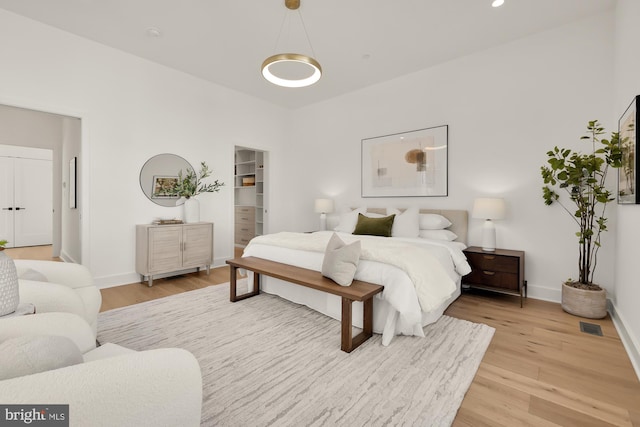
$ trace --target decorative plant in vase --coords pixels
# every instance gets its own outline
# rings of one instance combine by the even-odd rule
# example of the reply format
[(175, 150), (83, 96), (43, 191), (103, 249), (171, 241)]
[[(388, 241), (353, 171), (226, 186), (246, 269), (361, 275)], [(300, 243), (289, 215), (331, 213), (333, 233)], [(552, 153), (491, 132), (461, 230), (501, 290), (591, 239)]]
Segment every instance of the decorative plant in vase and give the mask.
[[(547, 153), (549, 166), (541, 166), (541, 174), (544, 181), (543, 198), (546, 205), (557, 203), (567, 212), (576, 223), (579, 229), (576, 233), (579, 245), (578, 260), (578, 280), (570, 279), (563, 283), (562, 292), (562, 308), (571, 314), (591, 318), (601, 318), (606, 316), (606, 291), (593, 282), (602, 232), (607, 231), (607, 220), (605, 212), (608, 203), (616, 199), (605, 185), (609, 167), (616, 168), (621, 167), (622, 156), (619, 144), (619, 133), (613, 132), (609, 140), (600, 137), (606, 132), (598, 120), (588, 121), (587, 134), (580, 139), (591, 141), (592, 149), (590, 155), (556, 147)], [(575, 211), (566, 206), (566, 202), (574, 203)]]
[(200, 171), (198, 172), (191, 168), (187, 169), (186, 173), (180, 170), (174, 192), (182, 198), (187, 199), (184, 201), (185, 223), (199, 222), (199, 203), (194, 197), (202, 193), (211, 192), (218, 192), (224, 183), (216, 179), (213, 183), (206, 184), (202, 181), (212, 175), (211, 172), (205, 162), (201, 162)]

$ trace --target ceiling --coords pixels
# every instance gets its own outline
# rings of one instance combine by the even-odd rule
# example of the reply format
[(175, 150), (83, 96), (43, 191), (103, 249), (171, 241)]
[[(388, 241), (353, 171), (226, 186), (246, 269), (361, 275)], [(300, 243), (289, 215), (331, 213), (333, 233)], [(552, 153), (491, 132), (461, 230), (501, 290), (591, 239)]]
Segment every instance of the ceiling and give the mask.
[[(284, 0), (55, 0), (0, 0), (0, 8), (19, 14), (95, 41), (288, 108), (298, 108), (426, 68), (449, 60), (586, 17), (614, 7), (616, 0), (506, 0), (502, 7), (492, 9), (490, 0), (301, 0), (300, 11), (316, 58), (322, 65), (324, 74), (321, 80), (311, 87), (295, 89), (277, 87), (264, 80), (260, 72), (261, 63), (267, 57), (284, 50), (311, 54), (297, 13), (285, 9)], [(147, 28), (160, 29), (160, 37), (148, 37)], [(290, 26), (282, 25), (287, 13)]]

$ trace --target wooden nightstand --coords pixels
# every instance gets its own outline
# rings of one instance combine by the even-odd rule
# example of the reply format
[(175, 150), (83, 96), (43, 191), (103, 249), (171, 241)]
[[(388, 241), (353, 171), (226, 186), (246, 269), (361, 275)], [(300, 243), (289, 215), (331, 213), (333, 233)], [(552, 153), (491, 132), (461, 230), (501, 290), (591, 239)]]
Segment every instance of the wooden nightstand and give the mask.
[(469, 247), (463, 251), (472, 269), (471, 273), (463, 277), (462, 282), (470, 287), (514, 295), (520, 296), (520, 300), (521, 308), (523, 305), (523, 297), (526, 298), (527, 281), (525, 279), (525, 255), (524, 251), (497, 249), (493, 252), (484, 251), (479, 247)]

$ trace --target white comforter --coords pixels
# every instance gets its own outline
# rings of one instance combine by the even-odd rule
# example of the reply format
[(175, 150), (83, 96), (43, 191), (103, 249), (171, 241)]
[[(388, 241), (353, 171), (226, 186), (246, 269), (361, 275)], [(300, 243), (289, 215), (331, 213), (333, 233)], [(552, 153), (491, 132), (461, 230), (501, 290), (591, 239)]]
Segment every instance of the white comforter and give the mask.
[[(459, 277), (471, 271), (461, 250), (465, 245), (455, 243), (418, 239), (383, 238), (371, 236), (355, 236), (350, 234), (338, 233), (346, 243), (360, 239), (362, 243), (361, 260), (355, 275), (356, 279), (386, 286), (384, 291), (376, 296), (389, 304), (374, 304), (374, 331), (383, 334), (383, 344), (388, 345), (395, 334), (423, 336), (423, 314), (437, 310), (458, 291)], [(325, 248), (332, 232), (311, 233), (278, 233), (254, 238), (245, 249), (244, 256), (255, 256), (314, 270), (321, 271)], [(275, 290), (278, 295), (309, 306), (335, 318), (340, 319), (339, 303), (336, 308), (317, 300), (318, 296), (314, 294), (312, 302), (308, 297), (291, 296)], [(354, 325), (361, 321), (358, 316), (354, 316)], [(305, 291), (300, 289), (292, 290), (299, 294)]]

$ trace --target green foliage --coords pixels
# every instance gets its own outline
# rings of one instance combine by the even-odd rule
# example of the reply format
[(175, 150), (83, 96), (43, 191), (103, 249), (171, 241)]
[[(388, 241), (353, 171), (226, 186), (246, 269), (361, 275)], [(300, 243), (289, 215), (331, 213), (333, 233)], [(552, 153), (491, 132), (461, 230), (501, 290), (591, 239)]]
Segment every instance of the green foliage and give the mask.
[(184, 175), (182, 169), (178, 174), (178, 180), (174, 192), (182, 197), (188, 198), (193, 197), (206, 192), (218, 192), (223, 185), (224, 187), (224, 182), (220, 182), (216, 179), (213, 183), (207, 184), (201, 182), (212, 174), (205, 162), (201, 162), (201, 168), (199, 173), (197, 173), (192, 169), (190, 167)]
[(7, 240), (0, 240), (0, 248), (4, 248), (8, 242)]
[[(604, 215), (607, 204), (615, 199), (605, 185), (606, 178), (609, 167), (618, 168), (622, 166), (622, 154), (619, 144), (619, 136), (617, 132), (611, 134), (611, 140), (601, 138), (605, 130), (598, 121), (588, 121), (587, 134), (580, 139), (592, 141), (591, 155), (557, 147), (547, 152), (547, 166), (541, 166), (541, 175), (545, 184), (543, 188), (543, 200), (546, 205), (559, 204), (577, 223), (579, 230), (576, 234), (579, 244), (579, 282), (585, 284), (592, 283), (597, 261), (597, 253), (601, 245), (600, 241), (601, 233), (607, 230), (607, 219)], [(568, 209), (565, 203), (572, 202), (575, 206), (575, 211)]]

